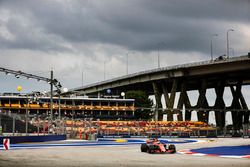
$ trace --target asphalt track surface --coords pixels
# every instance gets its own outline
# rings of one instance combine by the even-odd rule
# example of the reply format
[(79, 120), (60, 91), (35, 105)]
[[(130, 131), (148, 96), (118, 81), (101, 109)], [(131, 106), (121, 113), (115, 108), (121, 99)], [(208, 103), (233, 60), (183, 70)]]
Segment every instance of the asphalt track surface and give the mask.
[[(246, 166), (250, 167), (250, 159), (246, 158), (224, 158), (212, 156), (197, 156), (182, 154), (156, 154), (140, 153), (140, 144), (136, 142), (127, 143), (119, 142), (109, 142), (114, 144), (109, 145), (107, 141), (102, 141), (103, 145), (95, 145), (79, 146), (83, 142), (68, 141), (66, 142), (32, 144), (25, 144), (33, 147), (23, 147), (18, 149), (8, 150), (9, 151), (0, 150), (0, 166), (8, 167), (35, 166), (47, 166), (45, 167), (53, 166), (57, 167), (76, 166), (99, 166), (97, 167), (123, 166), (130, 167), (134, 166), (138, 167), (157, 166), (189, 166), (196, 167), (201, 166), (206, 167), (219, 166)], [(176, 144), (177, 150), (189, 149), (194, 151), (204, 151), (204, 147), (209, 152), (209, 148), (216, 147), (219, 152), (222, 147), (229, 148), (227, 152), (232, 152), (233, 146), (231, 150), (228, 146), (250, 145), (250, 139), (234, 138), (230, 139), (226, 138), (221, 138), (219, 139), (202, 139), (201, 142), (178, 142), (176, 138), (178, 144)], [(52, 145), (49, 147), (43, 147), (43, 145)], [(34, 147), (35, 145), (39, 145), (42, 147)], [(84, 142), (88, 144), (92, 142)], [(69, 146), (62, 146), (64, 145), (71, 145)], [(248, 150), (247, 146), (245, 150)]]

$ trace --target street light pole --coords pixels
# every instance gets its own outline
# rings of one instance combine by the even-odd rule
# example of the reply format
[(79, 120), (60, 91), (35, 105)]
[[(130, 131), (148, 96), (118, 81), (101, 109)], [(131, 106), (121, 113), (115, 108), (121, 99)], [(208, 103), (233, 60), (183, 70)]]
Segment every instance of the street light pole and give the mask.
[(227, 29), (227, 58), (229, 58), (229, 32), (231, 31), (235, 31), (233, 29), (229, 29), (228, 31)]
[(28, 133), (28, 113), (29, 101), (28, 94), (26, 94), (26, 101), (27, 99), (26, 108), (26, 117), (25, 124), (26, 126), (25, 127), (25, 132), (27, 137)]
[(229, 50), (232, 50), (233, 58), (235, 54), (234, 53), (234, 49), (233, 48), (229, 48)]
[(58, 108), (59, 116), (59, 120), (61, 120), (61, 92), (62, 91), (58, 90)]
[(128, 59), (129, 51), (126, 56), (127, 60), (126, 58), (126, 75), (128, 75)]
[(104, 61), (104, 81), (106, 78), (106, 61)]
[(166, 45), (165, 42), (160, 42), (157, 44), (158, 58), (158, 68), (160, 68), (160, 52), (159, 54), (160, 50), (159, 52), (160, 49), (160, 45)]
[(158, 47), (158, 68), (160, 68), (160, 60), (159, 49), (159, 45)]
[(134, 51), (130, 51), (126, 53), (126, 75), (128, 75), (129, 71), (129, 66), (128, 68), (129, 60), (129, 55), (130, 53), (134, 54)]
[(211, 48), (211, 60), (213, 60), (213, 37), (215, 37), (219, 35), (217, 34), (213, 34), (211, 37), (210, 50)]
[(84, 73), (82, 69), (82, 77), (81, 80), (82, 78), (81, 82), (82, 80), (81, 85), (83, 88), (83, 79), (84, 75), (83, 77)]

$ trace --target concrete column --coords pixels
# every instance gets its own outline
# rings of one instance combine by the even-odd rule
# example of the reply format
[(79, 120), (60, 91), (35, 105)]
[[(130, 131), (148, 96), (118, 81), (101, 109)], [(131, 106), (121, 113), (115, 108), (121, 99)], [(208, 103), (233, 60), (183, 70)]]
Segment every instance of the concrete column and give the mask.
[(186, 81), (184, 80), (182, 84), (182, 88), (180, 89), (182, 89), (181, 93), (183, 98), (183, 100), (185, 107), (185, 121), (190, 121), (191, 119), (191, 109), (192, 107), (187, 93), (186, 88)]
[(234, 130), (237, 131), (242, 127), (243, 111), (237, 111), (237, 109), (242, 109), (242, 107), (240, 103), (241, 89), (242, 85), (242, 81), (238, 81), (235, 90), (233, 86), (230, 86), (231, 91), (233, 96), (233, 100), (230, 108), (233, 110), (232, 113), (232, 118), (233, 122)]
[(241, 91), (240, 100), (241, 104), (243, 109), (248, 110), (243, 112), (244, 117), (243, 124), (249, 124), (249, 114), (248, 107), (245, 100), (243, 95)]
[(183, 101), (183, 95), (184, 94), (180, 93), (179, 102), (178, 100), (177, 109), (177, 117), (178, 121), (183, 121), (183, 112), (182, 111), (184, 102)]
[(169, 94), (167, 87), (163, 84), (162, 85), (163, 92), (166, 103), (167, 111), (167, 120), (169, 121), (173, 121), (173, 110), (175, 99), (177, 87), (178, 82), (177, 79), (173, 80), (171, 90), (170, 97)]
[(197, 114), (198, 118), (198, 121), (206, 122), (206, 123), (208, 122), (208, 118), (209, 112), (206, 110), (201, 110), (203, 109), (207, 109), (209, 108), (208, 103), (206, 97), (207, 81), (204, 79), (203, 79), (201, 84), (201, 88), (199, 90), (199, 96), (198, 101), (196, 106), (199, 110)]
[(162, 83), (162, 88), (165, 101), (167, 109), (167, 119), (169, 122), (169, 114), (171, 114), (171, 111), (168, 110), (169, 106), (170, 101), (169, 103), (170, 99), (168, 94), (167, 85), (166, 87), (164, 83)]
[(214, 108), (217, 109), (222, 109), (220, 110), (215, 110), (216, 126), (221, 128), (222, 129), (225, 125), (225, 108), (226, 110), (225, 103), (223, 97), (225, 86), (225, 81), (219, 81), (216, 88), (215, 87), (216, 97)]
[[(178, 113), (178, 117), (177, 115), (178, 121), (183, 121), (183, 111), (182, 111), (184, 104), (186, 108), (187, 107), (186, 104), (190, 104), (188, 106), (188, 108), (191, 108), (190, 102), (188, 96), (187, 97), (186, 86), (186, 82), (184, 81), (182, 81), (181, 87), (179, 100), (177, 105)], [(191, 114), (189, 110), (187, 112), (187, 109), (186, 112), (187, 113), (189, 111), (190, 114), (190, 118), (187, 120), (191, 120), (191, 115)], [(186, 115), (185, 113), (185, 117)]]
[(162, 95), (160, 91), (160, 89), (157, 83), (155, 82), (152, 83), (155, 97), (156, 101), (156, 109), (154, 115), (155, 121), (162, 120), (162, 116), (163, 118), (162, 112), (159, 111), (159, 109), (162, 109), (161, 99), (161, 95)]

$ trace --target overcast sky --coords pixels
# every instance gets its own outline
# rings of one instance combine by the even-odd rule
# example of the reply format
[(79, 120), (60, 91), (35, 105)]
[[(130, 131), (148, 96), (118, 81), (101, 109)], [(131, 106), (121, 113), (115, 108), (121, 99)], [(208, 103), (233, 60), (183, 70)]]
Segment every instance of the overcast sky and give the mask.
[[(230, 56), (246, 55), (250, 50), (250, 0), (126, 0), (0, 0), (0, 66), (7, 68), (31, 73), (42, 76), (49, 77), (52, 68), (55, 76), (62, 83), (63, 87), (73, 88), (103, 80), (121, 76), (126, 74), (126, 58), (128, 54), (128, 72), (132, 73), (157, 68), (157, 62), (158, 48), (162, 67), (166, 66), (206, 60), (210, 60), (210, 42), (212, 38), (214, 46), (214, 56), (218, 56), (226, 53), (226, 31), (234, 28), (234, 32), (229, 31)], [(49, 90), (49, 85), (41, 82), (7, 76), (1, 72), (0, 77), (0, 92), (17, 92), (16, 87), (21, 84), (24, 92), (36, 90), (38, 91)], [(213, 34), (218, 34), (218, 36), (211, 38)], [(105, 65), (105, 76), (104, 73), (104, 63)]]

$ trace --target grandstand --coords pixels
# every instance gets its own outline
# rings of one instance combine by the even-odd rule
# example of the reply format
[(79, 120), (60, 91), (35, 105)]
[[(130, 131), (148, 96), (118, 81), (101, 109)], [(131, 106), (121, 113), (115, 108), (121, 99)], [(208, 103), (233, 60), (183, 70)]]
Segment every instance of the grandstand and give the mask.
[(76, 121), (68, 120), (66, 122), (66, 129), (68, 133), (74, 132), (74, 134), (78, 134), (78, 137), (84, 134), (96, 134), (100, 137), (107, 136), (123, 136), (127, 137), (134, 136), (174, 136), (184, 137), (197, 136), (216, 136), (217, 131), (216, 127), (214, 127), (203, 122), (185, 121), (100, 121), (78, 120)]
[[(104, 98), (88, 98), (80, 96), (74, 97), (64, 97), (60, 98), (60, 102), (61, 116), (68, 118), (91, 118), (104, 120), (129, 119), (133, 119), (135, 110), (134, 103), (134, 99), (126, 99)], [(25, 114), (27, 108), (30, 115), (40, 115), (44, 114), (48, 116), (50, 113), (50, 97), (43, 97), (35, 98), (32, 96), (25, 96), (18, 94), (12, 95), (4, 95), (0, 96), (0, 109), (13, 113), (20, 114)], [(53, 115), (58, 116), (59, 112), (59, 101), (58, 97), (53, 97)]]
[[(64, 133), (68, 134), (72, 137), (83, 138), (82, 136), (93, 134), (100, 136), (148, 136), (156, 135), (165, 136), (199, 136), (203, 134), (206, 136), (216, 136), (217, 130), (216, 128), (203, 122), (183, 121), (136, 121), (134, 118), (134, 113), (136, 109), (134, 99), (97, 98), (75, 97), (62, 97), (60, 105), (62, 119), (59, 126), (58, 121), (50, 122), (50, 97), (40, 97), (35, 99), (31, 96), (26, 96), (18, 94), (7, 94), (0, 96), (0, 102), (2, 126), (5, 132), (11, 133), (13, 130), (12, 124), (13, 114), (18, 116), (21, 118), (15, 120), (18, 121), (15, 126), (15, 131), (24, 133), (25, 115), (28, 110), (29, 120), (29, 133), (50, 133), (51, 127), (53, 127), (51, 133), (58, 134)], [(58, 119), (59, 106), (59, 102), (57, 97), (53, 97), (53, 117)]]

